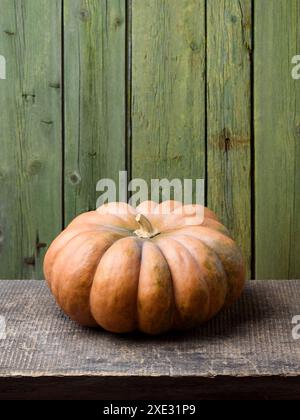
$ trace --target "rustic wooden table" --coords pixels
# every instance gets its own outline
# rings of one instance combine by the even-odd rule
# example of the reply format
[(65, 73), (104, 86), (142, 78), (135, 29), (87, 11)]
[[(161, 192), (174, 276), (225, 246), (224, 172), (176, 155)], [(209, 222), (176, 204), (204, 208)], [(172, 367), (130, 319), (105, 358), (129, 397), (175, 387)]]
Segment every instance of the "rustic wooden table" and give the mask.
[(243, 296), (235, 306), (223, 312), (213, 320), (197, 330), (181, 333), (173, 333), (160, 337), (149, 337), (139, 334), (118, 336), (99, 330), (81, 328), (67, 318), (57, 307), (44, 282), (36, 281), (0, 281), (0, 315), (1, 319), (0, 344), (0, 399), (18, 398), (25, 399), (37, 398), (80, 399), (178, 399), (256, 398), (269, 399), (283, 398), (287, 399), (300, 398), (300, 342), (297, 338), (297, 331), (292, 322), (293, 317), (300, 314), (300, 280), (287, 281), (254, 281), (249, 283)]

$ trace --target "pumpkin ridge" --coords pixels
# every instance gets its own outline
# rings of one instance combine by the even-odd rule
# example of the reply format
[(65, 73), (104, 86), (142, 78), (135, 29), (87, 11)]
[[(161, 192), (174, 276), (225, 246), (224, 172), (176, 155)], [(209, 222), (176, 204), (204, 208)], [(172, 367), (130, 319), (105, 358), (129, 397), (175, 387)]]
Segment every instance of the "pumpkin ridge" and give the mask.
[[(97, 255), (93, 265), (89, 267), (89, 274), (87, 278), (86, 289), (86, 293), (87, 297), (86, 304), (89, 317), (93, 320), (93, 325), (85, 323), (84, 325), (89, 326), (96, 326), (97, 322), (93, 315), (91, 308), (91, 291), (93, 284), (95, 275), (101, 260), (106, 253), (111, 247), (114, 244), (123, 238), (116, 237), (117, 234), (112, 234), (115, 235), (111, 238), (108, 237), (106, 245), (102, 249), (103, 252), (97, 257)], [(57, 299), (61, 307), (64, 307), (63, 303), (63, 298), (61, 297), (63, 282), (59, 282), (57, 292)], [(90, 238), (88, 236), (80, 245), (76, 250), (75, 254), (83, 255), (82, 254), (81, 250), (85, 248)], [(97, 249), (93, 243), (90, 248), (96, 251)], [(76, 320), (76, 316), (68, 315), (72, 317), (72, 319)], [(97, 241), (97, 236), (93, 239)]]
[(223, 307), (226, 301), (229, 291), (229, 283), (228, 276), (223, 263), (217, 252), (211, 247), (210, 247), (199, 238), (195, 236), (187, 234), (179, 234), (176, 236), (181, 236), (193, 239), (194, 240), (201, 243), (204, 248), (205, 248), (214, 255), (219, 262), (222, 268), (223, 274), (225, 276), (226, 282), (226, 293), (224, 299), (224, 301), (222, 307)]
[[(94, 230), (86, 230), (88, 231), (83, 231), (79, 233), (71, 238), (67, 242), (62, 249), (61, 248), (55, 256), (54, 262), (52, 268), (51, 275), (53, 271), (57, 262), (61, 256), (61, 252), (66, 251), (73, 240), (78, 239), (79, 236), (83, 236), (87, 234), (88, 233), (92, 233), (96, 231)], [(59, 289), (60, 283), (59, 281), (54, 291), (55, 294), (58, 302), (60, 301), (60, 296)], [(82, 247), (85, 243), (87, 241), (91, 238), (87, 237), (83, 239), (82, 245), (81, 243), (79, 247), (79, 248), (76, 249), (76, 251)], [(50, 285), (52, 285), (52, 279), (51, 281), (50, 279)], [(53, 289), (50, 287), (52, 292)], [(105, 252), (107, 251), (106, 249)]]
[[(167, 240), (173, 242), (171, 241), (176, 242), (176, 244), (180, 246), (192, 259), (192, 260), (198, 268), (199, 267), (198, 263), (194, 261), (196, 260), (191, 255), (189, 251), (184, 245), (177, 241), (172, 237), (168, 237)], [(175, 297), (175, 292), (174, 295), (174, 300), (175, 306), (179, 319), (179, 321), (182, 321), (182, 318), (181, 313), (178, 307), (177, 306), (176, 298)], [(209, 298), (209, 290), (206, 281), (204, 281), (206, 293), (208, 298)], [(170, 266), (170, 271), (172, 278), (172, 285), (174, 282), (173, 276), (172, 274), (172, 270)], [(176, 328), (176, 325), (173, 324), (173, 328)], [(209, 308), (209, 302), (206, 303), (208, 303), (207, 307)], [(165, 257), (167, 261), (168, 263), (168, 259)], [(179, 327), (179, 329), (182, 329), (182, 327)], [(205, 320), (205, 317), (202, 318), (204, 318), (203, 321)], [(173, 289), (174, 291), (174, 287), (173, 285)], [(175, 311), (175, 315), (176, 317), (176, 313)], [(202, 310), (204, 309), (202, 308), (201, 308)], [(208, 315), (206, 314), (205, 314), (206, 316)]]
[(172, 327), (174, 326), (174, 322), (176, 317), (176, 312), (178, 312), (178, 308), (177, 310), (175, 295), (173, 282), (173, 278), (169, 262), (164, 254), (163, 250), (160, 246), (159, 243), (152, 241), (157, 248), (158, 248), (164, 259), (165, 260), (170, 274), (171, 282), (172, 295), (173, 305), (172, 324), (171, 322)]
[[(198, 267), (200, 272), (201, 272), (201, 268), (198, 262), (194, 256), (187, 247), (186, 247), (179, 241), (175, 239), (177, 238), (172, 237), (168, 240), (175, 241), (178, 245), (179, 243), (180, 247), (185, 249), (191, 257), (192, 259)], [(205, 317), (205, 320), (209, 312), (210, 306), (210, 296), (208, 283), (206, 279), (204, 278), (202, 278), (206, 286), (207, 290), (208, 293), (207, 293), (209, 301), (208, 304), (208, 311)]]
[[(86, 226), (90, 226), (89, 229), (90, 230), (97, 232), (101, 232), (101, 230), (110, 231), (108, 230), (115, 232), (123, 233), (129, 236), (132, 234), (132, 230), (124, 227), (118, 226), (114, 226), (111, 224), (106, 224), (86, 223)], [(65, 230), (69, 230), (76, 229), (76, 224), (74, 227), (72, 226), (66, 228)]]
[(138, 303), (138, 297), (140, 278), (141, 270), (143, 259), (143, 255), (144, 241), (137, 237), (136, 238), (137, 242), (140, 246), (140, 257), (139, 270), (137, 283), (136, 294), (135, 303), (136, 301), (135, 314), (135, 324), (137, 327), (138, 330), (139, 324)]
[[(174, 319), (175, 311), (177, 310), (175, 300), (174, 290), (173, 281), (171, 270), (168, 262), (164, 254), (162, 249), (160, 248), (158, 244), (150, 240), (146, 241), (142, 241), (145, 243), (149, 243), (155, 248), (162, 258), (165, 264), (169, 274), (170, 279), (170, 283), (172, 298), (171, 297), (172, 305), (172, 318), (170, 324), (171, 327), (174, 323)], [(141, 257), (141, 263), (140, 272), (141, 274), (142, 264), (142, 259)], [(138, 322), (138, 326), (140, 326), (140, 322)], [(140, 276), (139, 279), (140, 281)]]
[[(91, 308), (92, 314), (98, 324), (103, 328), (107, 329), (108, 331), (115, 332), (123, 333), (132, 331), (138, 329), (137, 316), (137, 298), (138, 284), (140, 272), (141, 263), (142, 242), (139, 238), (131, 236), (132, 237), (128, 237), (122, 238), (114, 242), (106, 251), (102, 256), (101, 261), (100, 261), (95, 274), (92, 289), (90, 295)], [(98, 270), (102, 269), (102, 270), (106, 269), (105, 265), (101, 266), (102, 260), (106, 257), (107, 259), (107, 253), (118, 243), (122, 241), (127, 241), (129, 240), (135, 242), (135, 246), (139, 249), (139, 257), (137, 263), (139, 266), (136, 278), (136, 286), (135, 297), (134, 301), (136, 306), (133, 308), (132, 312), (134, 315), (130, 318), (131, 324), (135, 326), (129, 329), (116, 331), (115, 328), (108, 327), (103, 325), (102, 321), (99, 321), (99, 316), (100, 315), (96, 314), (97, 310), (98, 302), (96, 301), (97, 296), (103, 297), (103, 294), (99, 295), (99, 290), (97, 290), (98, 286), (97, 281)], [(112, 306), (111, 310), (113, 311), (116, 309)], [(104, 311), (101, 316), (105, 313)], [(111, 276), (111, 273), (108, 275)], [(94, 302), (91, 301), (95, 300)]]
[[(101, 213), (100, 211), (96, 210), (96, 212), (99, 217), (108, 215), (116, 217), (118, 219), (123, 223), (129, 224), (131, 227), (130, 229), (134, 228), (135, 224), (135, 217), (137, 214), (136, 210), (131, 206), (130, 207), (133, 211), (132, 213), (130, 212), (126, 214), (122, 215), (122, 214), (115, 213), (113, 209), (110, 211), (105, 212), (107, 213)], [(125, 216), (131, 216), (133, 220), (129, 220), (124, 217)], [(101, 209), (102, 206), (98, 208)]]
[[(84, 233), (94, 232), (94, 229), (89, 229), (87, 230), (83, 230), (79, 232), (78, 233), (67, 240), (67, 242), (53, 254), (52, 259), (54, 259), (54, 263), (52, 264), (51, 271), (49, 272), (46, 280), (47, 280), (51, 291), (52, 291), (52, 287), (51, 286), (52, 282), (51, 278), (56, 259), (58, 258), (61, 252), (62, 251), (67, 247), (72, 240), (76, 238), (80, 235)], [(61, 236), (58, 236), (57, 239), (62, 239), (64, 234), (68, 228), (68, 227), (63, 231), (61, 232)], [(44, 267), (46, 263), (47, 254), (46, 254), (44, 262)], [(51, 246), (55, 245), (54, 242)], [(48, 250), (49, 251), (50, 247)]]
[[(136, 207), (136, 211), (137, 213), (141, 213), (146, 215), (154, 213), (155, 209), (159, 204), (159, 203), (149, 200), (147, 200), (141, 203)], [(152, 211), (150, 208), (152, 205)]]
[(129, 220), (119, 215), (113, 214), (115, 213), (111, 213), (111, 215), (112, 215), (119, 218), (121, 222), (126, 223), (128, 225), (129, 222), (131, 226), (131, 222), (133, 222), (132, 226), (132, 228), (135, 222), (135, 215), (130, 215), (134, 218), (131, 220)]
[[(93, 283), (96, 272), (103, 258), (107, 252), (111, 247), (112, 246), (118, 242), (123, 239), (126, 239), (130, 237), (134, 238), (134, 235), (129, 235), (127, 236), (126, 236), (118, 238), (106, 247), (104, 252), (103, 253), (99, 258), (96, 268), (93, 274), (93, 279), (92, 283)], [(92, 289), (92, 285), (91, 283), (91, 287)], [(90, 291), (91, 293), (91, 290)]]
[[(225, 237), (230, 239), (234, 242), (233, 238), (228, 234), (227, 234), (224, 232), (218, 231), (218, 230), (211, 227), (200, 224), (198, 225), (183, 225), (177, 226), (179, 227), (175, 229), (173, 228), (167, 230), (161, 231), (159, 235), (164, 235), (169, 236), (177, 234), (182, 230), (187, 229), (199, 228), (200, 229), (206, 229), (214, 233), (217, 233), (224, 236)], [(155, 240), (156, 238), (157, 237), (152, 238)], [(213, 220), (214, 222), (214, 219), (210, 219)], [(223, 226), (220, 222), (219, 223)]]
[(89, 292), (89, 306), (91, 314), (92, 317), (94, 318), (92, 314), (91, 307), (91, 292), (93, 285), (94, 280), (96, 273), (97, 270), (104, 256), (111, 247), (112, 246), (119, 241), (123, 239), (127, 238), (127, 236), (119, 238), (118, 238), (106, 247), (104, 251), (97, 261), (96, 265), (95, 266), (95, 270), (93, 270), (92, 280), (90, 285)]
[[(92, 224), (100, 226), (108, 226), (107, 222), (101, 220), (106, 217), (104, 216), (112, 216), (117, 219), (117, 220), (123, 224), (125, 223), (130, 225), (132, 221), (133, 223), (134, 221), (134, 219), (130, 221), (125, 219), (119, 215), (115, 213), (111, 212), (112, 213), (106, 212), (108, 213), (99, 213), (97, 210), (93, 212), (96, 213), (97, 219), (99, 218), (99, 220), (93, 220)], [(88, 216), (89, 211), (78, 216), (72, 221), (70, 223), (66, 228), (66, 229), (75, 227), (79, 225), (81, 223), (85, 224), (89, 223), (85, 221), (81, 222), (81, 216)], [(135, 225), (134, 223), (132, 225), (129, 230), (133, 229)], [(122, 227), (120, 226), (115, 226), (118, 227)]]
[[(76, 239), (79, 235), (89, 233), (95, 232), (99, 233), (103, 232), (107, 232), (111, 229), (103, 230), (104, 225), (99, 228), (100, 229), (92, 228), (82, 230), (75, 235), (68, 239), (66, 243), (64, 244), (62, 248), (59, 249), (53, 254), (52, 259), (56, 260), (59, 256), (61, 251), (71, 244), (71, 242)], [(51, 278), (51, 274), (53, 270), (54, 264), (53, 264), (49, 275), (48, 276), (48, 280), (51, 291), (51, 282), (52, 284)], [(60, 234), (62, 234), (61, 238), (63, 238), (63, 234), (68, 230), (68, 227)], [(76, 229), (75, 225), (74, 228), (72, 226), (68, 231), (72, 231), (72, 229)], [(118, 232), (113, 232), (113, 230), (112, 229), (112, 233), (116, 234)], [(127, 235), (126, 233), (126, 236), (130, 236), (129, 234)], [(120, 236), (122, 236), (121, 234), (120, 232)]]
[(214, 253), (214, 254), (218, 259), (220, 263), (221, 264), (224, 271), (224, 273), (226, 276), (227, 279), (227, 274), (222, 260), (218, 254), (213, 248), (208, 245), (203, 241), (202, 242), (201, 238), (191, 234), (185, 233), (177, 233), (179, 234), (175, 236), (185, 236), (191, 238), (200, 242), (201, 242), (202, 245), (210, 251)]
[[(91, 238), (87, 237), (83, 239), (81, 244), (80, 244), (78, 248), (76, 248), (75, 254), (80, 253), (81, 248), (85, 248), (86, 244), (90, 239)], [(60, 292), (60, 287), (62, 282), (61, 283), (59, 280), (57, 289), (56, 291), (57, 295), (57, 299), (60, 303), (61, 299)], [(76, 235), (75, 238), (79, 238), (77, 237), (81, 235)], [(59, 261), (59, 259), (57, 256), (56, 261)], [(68, 248), (66, 247), (63, 249), (65, 250)], [(54, 266), (55, 268), (55, 263)], [(73, 237), (72, 239), (74, 239)]]
[[(197, 236), (192, 234), (192, 232), (188, 233), (187, 234), (187, 235), (199, 240), (208, 248), (214, 252), (216, 254), (222, 265), (227, 278), (228, 290), (224, 304), (225, 306), (227, 303), (228, 299), (231, 295), (233, 291), (233, 290), (237, 285), (236, 279), (234, 279), (234, 282), (230, 281), (230, 277), (226, 269), (223, 261), (219, 254), (215, 249), (204, 242), (201, 238)], [(236, 252), (240, 253), (235, 242), (231, 237), (224, 234), (213, 229), (205, 227), (203, 227), (203, 228), (214, 231), (216, 233), (224, 237), (231, 242), (232, 245), (236, 247)]]
[[(190, 250), (189, 247), (184, 245), (174, 237), (170, 238), (175, 241), (179, 244), (186, 249), (189, 254), (199, 268), (199, 269), (201, 273), (201, 267), (199, 263)], [(207, 313), (205, 318), (207, 317), (210, 312), (211, 306), (211, 300), (210, 293), (209, 293), (208, 293), (209, 302), (208, 303), (208, 313)], [(204, 275), (202, 278), (204, 281), (209, 292), (209, 288), (208, 282)]]

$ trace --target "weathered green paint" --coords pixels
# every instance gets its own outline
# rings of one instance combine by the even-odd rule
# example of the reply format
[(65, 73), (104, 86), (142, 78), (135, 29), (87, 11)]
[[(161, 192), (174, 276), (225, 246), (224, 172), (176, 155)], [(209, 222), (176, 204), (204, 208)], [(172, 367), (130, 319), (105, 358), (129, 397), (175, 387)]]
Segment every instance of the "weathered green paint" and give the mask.
[(41, 269), (45, 248), (61, 229), (61, 91), (59, 87), (61, 83), (61, 0), (30, 0), (22, 1), (0, 0), (0, 52), (7, 60), (7, 80), (0, 80), (0, 147), (1, 151), (0, 172), (0, 278), (42, 278)]
[(133, 177), (140, 177), (148, 181), (152, 178), (203, 178), (205, 171), (205, 2), (201, 0), (132, 0), (132, 173)]
[[(64, 218), (66, 223), (79, 213), (95, 207), (97, 198), (96, 183), (101, 178), (118, 178), (118, 172), (126, 168), (132, 170), (131, 176), (149, 180), (153, 178), (202, 178), (207, 174), (207, 201), (228, 227), (243, 249), (249, 273), (251, 262), (256, 264), (256, 278), (295, 278), (300, 276), (300, 82), (292, 79), (292, 58), (300, 53), (300, 0), (294, 0), (34, 0), (0, 0), (0, 52), (7, 60), (7, 80), (0, 80), (0, 278), (41, 278), (45, 248), (61, 229)], [(251, 247), (257, 251), (251, 256)]]
[(261, 2), (255, 2), (255, 52), (254, 61), (255, 69), (254, 73), (255, 77), (255, 158), (256, 220), (255, 225), (256, 247), (256, 276), (262, 278), (293, 278), (300, 277), (300, 136), (300, 80), (293, 80), (291, 73), (294, 66), (291, 62), (293, 56), (300, 54), (300, 2), (296, 0), (265, 0)]
[(250, 84), (251, 76), (251, 0), (208, 0), (207, 5), (207, 166), (208, 188), (208, 204), (218, 215), (242, 248), (248, 271), (250, 277), (251, 257), (251, 182), (250, 178), (251, 164), (251, 88)]
[(125, 13), (125, 1), (119, 0), (102, 1), (96, 0), (64, 0), (64, 44), (65, 140), (65, 219), (67, 224), (76, 214), (95, 208), (97, 198), (101, 193), (96, 191), (97, 181), (103, 178), (118, 179), (119, 171), (125, 169), (125, 158), (126, 154), (125, 141), (125, 29), (126, 22)]

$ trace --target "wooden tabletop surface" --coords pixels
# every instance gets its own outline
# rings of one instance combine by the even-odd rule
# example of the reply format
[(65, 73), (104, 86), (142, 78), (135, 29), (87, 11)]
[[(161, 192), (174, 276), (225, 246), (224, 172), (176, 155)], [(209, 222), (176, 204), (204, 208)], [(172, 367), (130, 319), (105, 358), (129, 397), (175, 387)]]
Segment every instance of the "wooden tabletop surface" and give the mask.
[(300, 280), (280, 281), (250, 281), (241, 299), (231, 308), (222, 312), (214, 319), (199, 329), (182, 333), (172, 333), (157, 337), (149, 337), (141, 334), (115, 335), (102, 330), (82, 328), (66, 317), (56, 305), (52, 296), (43, 281), (5, 281), (0, 281), (0, 398), (51, 398), (142, 399), (156, 398), (160, 399), (245, 398), (250, 396), (260, 398), (300, 398), (300, 339), (297, 340), (297, 331), (292, 321), (295, 316), (300, 315)]

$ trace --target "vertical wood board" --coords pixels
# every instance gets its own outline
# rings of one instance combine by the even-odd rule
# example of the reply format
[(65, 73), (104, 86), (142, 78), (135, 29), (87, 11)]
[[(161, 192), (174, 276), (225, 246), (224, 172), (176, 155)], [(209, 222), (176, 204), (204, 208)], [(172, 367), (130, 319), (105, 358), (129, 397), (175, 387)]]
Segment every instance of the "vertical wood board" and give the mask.
[(141, 177), (149, 183), (151, 179), (159, 178), (178, 179), (186, 178), (193, 179), (204, 178), (205, 170), (205, 2), (201, 0), (132, 0), (132, 174), (134, 178)]
[(60, 230), (61, 224), (61, 88), (61, 0), (34, 0), (20, 1), (0, 0), (0, 52), (6, 59), (7, 80), (0, 80), (0, 146), (1, 150), (0, 177), (0, 278), (41, 278), (43, 257), (47, 246)]
[(255, 113), (255, 200), (256, 220), (255, 224), (256, 270), (256, 277), (261, 279), (280, 278), (300, 278), (300, 117), (300, 81), (292, 79), (292, 58), (300, 53), (300, 2), (296, 0), (267, 0), (263, 2), (255, 2), (255, 54), (254, 59), (255, 69), (254, 73), (255, 77), (254, 109)]
[(78, 214), (95, 208), (97, 199), (101, 192), (96, 193), (96, 186), (98, 181), (103, 178), (118, 180), (119, 171), (125, 170), (126, 143), (125, 122), (125, 28), (126, 24), (125, 1), (119, 0), (102, 1), (94, 0), (64, 0), (64, 46), (65, 138), (65, 222), (67, 223)]
[(217, 214), (229, 230), (242, 249), (247, 267), (248, 278), (250, 277), (251, 265), (251, 53), (251, 31), (252, 27), (251, 14), (251, 0), (207, 0), (207, 166), (208, 188), (208, 204)]

